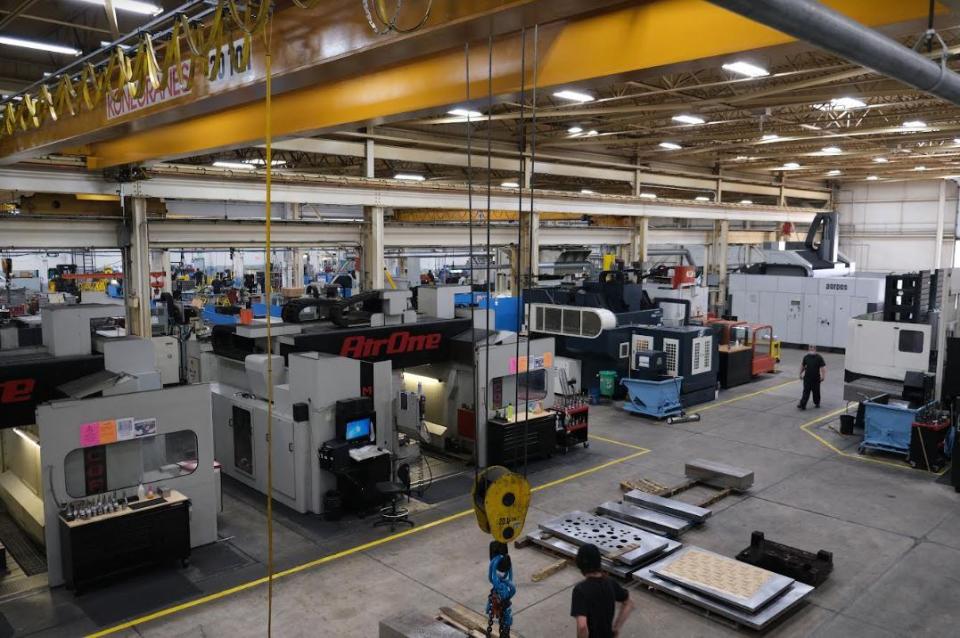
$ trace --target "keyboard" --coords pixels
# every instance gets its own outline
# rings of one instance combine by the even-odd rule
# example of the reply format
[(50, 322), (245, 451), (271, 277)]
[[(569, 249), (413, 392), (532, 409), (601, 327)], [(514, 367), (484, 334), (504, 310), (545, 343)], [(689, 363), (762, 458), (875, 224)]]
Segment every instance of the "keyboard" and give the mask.
[(351, 449), (349, 452), (350, 457), (355, 461), (363, 461), (384, 454), (388, 454), (388, 452), (381, 450), (374, 445), (368, 445), (362, 447)]
[(129, 509), (134, 510), (140, 509), (146, 507), (148, 507), (166, 502), (166, 499), (162, 497), (158, 498), (154, 498), (132, 503), (128, 505)]

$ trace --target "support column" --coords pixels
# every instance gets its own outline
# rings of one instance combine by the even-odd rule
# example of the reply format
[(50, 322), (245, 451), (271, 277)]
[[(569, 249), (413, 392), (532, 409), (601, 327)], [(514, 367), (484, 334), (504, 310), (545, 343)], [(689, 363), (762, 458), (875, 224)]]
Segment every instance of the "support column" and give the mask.
[(713, 243), (711, 253), (712, 266), (711, 270), (718, 278), (717, 290), (712, 304), (714, 313), (721, 316), (725, 308), (727, 285), (727, 261), (729, 230), (729, 220), (720, 220), (715, 222)]
[(362, 237), (363, 272), (363, 290), (378, 290), (384, 288), (384, 207), (364, 207), (363, 213), (364, 217)]
[(941, 267), (942, 252), (944, 237), (944, 224), (946, 201), (946, 180), (939, 180), (939, 192), (937, 218), (935, 254), (934, 258), (933, 269), (935, 270)]
[[(304, 266), (303, 257), (304, 251), (299, 248), (289, 248), (287, 251), (283, 285), (289, 288), (300, 288), (304, 286)], [(284, 213), (285, 219), (296, 220), (300, 220), (302, 216), (302, 205), (299, 203), (285, 203)]]
[(132, 197), (129, 201), (130, 215), (129, 238), (129, 267), (124, 273), (124, 285), (127, 310), (127, 333), (145, 337), (152, 337), (151, 316), (150, 307), (151, 293), (149, 285), (150, 261), (148, 236), (146, 199), (142, 197)]
[[(521, 260), (513, 259), (517, 251), (512, 251), (511, 262), (511, 285), (515, 285), (517, 278), (517, 268), (521, 275), (521, 289), (532, 285), (536, 282), (539, 271), (539, 250), (540, 212), (519, 212), (521, 250)], [(519, 295), (519, 290), (514, 293)]]
[(631, 235), (629, 255), (630, 264), (639, 263), (641, 269), (648, 260), (648, 242), (649, 218), (645, 217), (634, 217), (631, 229)]

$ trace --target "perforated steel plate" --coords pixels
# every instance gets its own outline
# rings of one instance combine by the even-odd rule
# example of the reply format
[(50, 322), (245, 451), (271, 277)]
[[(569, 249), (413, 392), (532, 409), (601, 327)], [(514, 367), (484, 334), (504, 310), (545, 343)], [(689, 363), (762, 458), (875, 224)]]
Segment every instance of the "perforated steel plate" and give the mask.
[[(577, 544), (552, 535), (548, 532), (541, 530), (533, 530), (526, 537), (535, 544), (570, 558), (575, 558), (579, 548)], [(627, 578), (641, 565), (634, 565), (628, 566), (617, 563), (606, 558), (602, 558), (602, 568), (608, 573), (623, 578)], [(675, 551), (682, 546), (681, 542), (667, 539), (667, 544), (663, 552), (653, 555), (640, 564), (647, 564)]]
[(668, 559), (657, 563), (653, 572), (660, 577), (753, 614), (786, 590), (795, 580), (700, 548), (686, 548)]
[(603, 516), (659, 534), (674, 538), (678, 537), (692, 527), (691, 521), (626, 503), (620, 503), (613, 501), (608, 501), (597, 507), (596, 513)]
[(636, 565), (664, 551), (668, 540), (632, 526), (578, 511), (574, 511), (541, 524), (540, 528), (554, 535), (578, 545), (589, 543), (596, 545), (607, 558), (628, 565)]

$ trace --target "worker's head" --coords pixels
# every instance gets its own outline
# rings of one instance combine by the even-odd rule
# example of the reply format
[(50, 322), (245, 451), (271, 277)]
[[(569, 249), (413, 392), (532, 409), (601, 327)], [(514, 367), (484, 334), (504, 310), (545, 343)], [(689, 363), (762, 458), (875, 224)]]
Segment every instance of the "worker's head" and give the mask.
[(818, 350), (817, 349), (816, 345), (811, 343), (811, 344), (808, 345), (808, 351), (812, 353), (814, 353)]
[(602, 567), (601, 562), (601, 554), (599, 549), (596, 545), (590, 544), (584, 544), (579, 548), (576, 559), (577, 566), (583, 574), (587, 574), (601, 571)]

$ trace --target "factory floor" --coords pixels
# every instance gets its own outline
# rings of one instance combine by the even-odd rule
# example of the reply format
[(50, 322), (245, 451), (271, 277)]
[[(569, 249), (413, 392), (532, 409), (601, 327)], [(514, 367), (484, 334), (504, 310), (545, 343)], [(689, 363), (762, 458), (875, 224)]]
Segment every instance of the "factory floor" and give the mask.
[[(748, 545), (752, 530), (763, 530), (767, 538), (809, 550), (832, 550), (836, 567), (829, 580), (812, 594), (809, 602), (767, 635), (780, 636), (848, 636), (955, 635), (960, 619), (954, 588), (960, 568), (960, 497), (943, 478), (911, 469), (889, 456), (860, 457), (855, 451), (859, 438), (838, 435), (837, 415), (842, 411), (842, 355), (824, 354), (829, 370), (821, 409), (796, 410), (800, 384), (795, 379), (802, 351), (784, 350), (783, 372), (722, 393), (719, 401), (699, 407), (702, 421), (672, 426), (626, 415), (617, 405), (591, 407), (591, 445), (528, 467), (535, 489), (526, 529), (534, 529), (538, 522), (572, 510), (586, 510), (620, 495), (620, 480), (645, 478), (669, 485), (683, 480), (684, 460), (703, 458), (754, 469), (756, 482), (748, 494), (727, 497), (713, 506), (714, 516), (681, 540), (731, 556)], [(379, 620), (414, 610), (433, 615), (440, 607), (462, 604), (482, 613), (489, 588), (485, 578), (488, 538), (477, 529), (464, 490), (469, 475), (451, 479), (415, 510), (416, 529), (394, 533), (353, 517), (331, 524), (280, 509), (274, 529), (278, 571), (273, 592), (273, 631), (276, 636), (377, 636)], [(227, 482), (220, 521), (222, 542), (197, 551), (190, 569), (144, 574), (136, 581), (77, 598), (58, 588), (0, 602), (0, 613), (20, 636), (114, 635), (119, 636), (245, 637), (266, 635), (265, 544), (262, 497)], [(570, 591), (579, 576), (571, 566), (536, 584), (530, 575), (557, 560), (535, 548), (512, 549), (518, 592), (514, 601), (516, 631), (528, 638), (574, 635), (569, 613)], [(727, 636), (741, 632), (637, 587), (631, 589), (638, 608), (622, 636)]]

